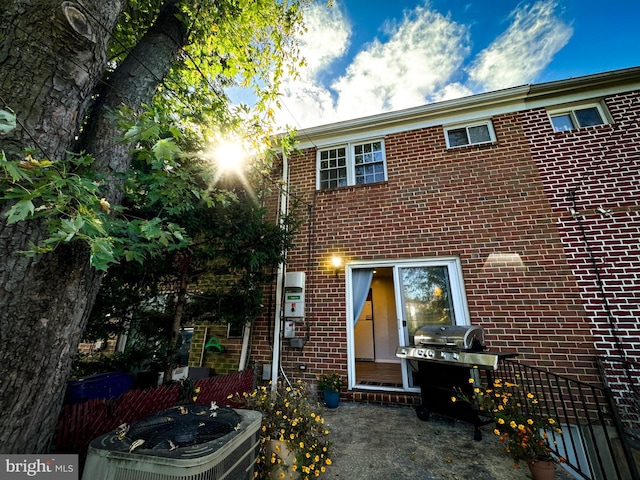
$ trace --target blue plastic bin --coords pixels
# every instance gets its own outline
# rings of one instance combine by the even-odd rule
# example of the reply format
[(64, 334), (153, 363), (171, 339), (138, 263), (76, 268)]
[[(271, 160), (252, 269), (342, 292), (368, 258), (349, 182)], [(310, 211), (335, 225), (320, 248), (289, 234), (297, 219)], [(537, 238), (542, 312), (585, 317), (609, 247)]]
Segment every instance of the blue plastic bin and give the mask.
[(109, 373), (99, 374), (77, 380), (68, 381), (66, 397), (68, 403), (77, 403), (91, 399), (110, 399), (118, 397), (130, 389), (133, 384), (133, 378), (127, 372), (111, 372)]

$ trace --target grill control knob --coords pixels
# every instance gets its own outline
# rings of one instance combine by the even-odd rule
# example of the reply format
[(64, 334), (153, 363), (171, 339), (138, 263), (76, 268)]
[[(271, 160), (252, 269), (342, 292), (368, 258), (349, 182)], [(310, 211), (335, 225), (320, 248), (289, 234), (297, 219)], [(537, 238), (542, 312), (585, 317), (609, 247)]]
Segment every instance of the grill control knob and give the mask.
[(423, 356), (425, 355), (424, 350), (420, 349), (418, 349), (416, 353), (418, 354), (416, 355)]
[(433, 358), (435, 356), (435, 352), (431, 350), (430, 350), (427, 352), (429, 357)]

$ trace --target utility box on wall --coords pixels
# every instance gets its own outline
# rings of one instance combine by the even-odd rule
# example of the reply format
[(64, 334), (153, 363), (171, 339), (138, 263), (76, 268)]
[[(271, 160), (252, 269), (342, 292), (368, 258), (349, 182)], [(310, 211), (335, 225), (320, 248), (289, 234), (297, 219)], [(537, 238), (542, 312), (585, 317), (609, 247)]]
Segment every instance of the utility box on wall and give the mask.
[(305, 305), (304, 301), (305, 291), (305, 272), (289, 272), (285, 274), (284, 293), (285, 297), (284, 304), (284, 318), (302, 319), (304, 317)]

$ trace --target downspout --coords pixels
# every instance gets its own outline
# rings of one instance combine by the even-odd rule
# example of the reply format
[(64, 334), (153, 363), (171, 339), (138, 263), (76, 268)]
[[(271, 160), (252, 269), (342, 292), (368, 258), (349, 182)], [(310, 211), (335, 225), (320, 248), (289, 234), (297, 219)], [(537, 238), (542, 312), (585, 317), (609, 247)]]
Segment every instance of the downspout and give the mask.
[[(282, 296), (285, 268), (285, 261), (284, 263), (285, 252), (283, 252), (283, 259), (278, 266), (276, 281), (276, 296), (274, 320), (274, 332), (272, 358), (271, 379), (271, 388), (272, 392), (276, 392), (280, 366), (281, 336), (281, 324)], [(280, 202), (279, 216), (278, 220), (282, 226), (284, 219), (288, 212), (288, 162), (286, 154), (283, 148), (282, 153), (282, 184)]]
[(241, 352), (241, 356), (239, 362), (239, 366), (238, 370), (241, 371), (245, 370), (248, 357), (248, 353), (250, 342), (251, 333), (252, 325), (249, 321), (243, 328), (243, 340)]

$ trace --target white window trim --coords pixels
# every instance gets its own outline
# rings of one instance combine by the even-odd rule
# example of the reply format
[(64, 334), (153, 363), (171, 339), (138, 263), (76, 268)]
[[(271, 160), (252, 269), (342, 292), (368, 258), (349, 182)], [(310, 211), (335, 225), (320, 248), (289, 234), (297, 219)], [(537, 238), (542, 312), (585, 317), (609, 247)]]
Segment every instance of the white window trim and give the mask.
[(575, 111), (592, 108), (596, 107), (603, 121), (603, 124), (593, 126), (610, 125), (612, 122), (609, 112), (600, 102), (590, 102), (588, 103), (583, 103), (567, 105), (560, 108), (548, 109), (547, 112), (549, 122), (554, 133), (560, 133), (563, 131), (556, 131), (552, 119), (553, 117), (563, 115), (570, 115), (571, 119), (575, 126), (575, 128), (567, 131), (572, 131), (592, 127), (588, 126), (584, 127), (580, 126), (575, 115)]
[[(494, 143), (497, 141), (494, 129), (490, 118), (485, 120), (468, 123), (462, 123), (447, 125), (444, 128), (444, 133), (446, 144), (447, 149), (452, 149), (464, 147)], [(451, 130), (455, 130), (463, 128), (476, 127), (482, 125), (486, 125), (488, 129), (490, 140), (485, 142), (470, 143), (465, 145), (460, 145), (452, 146), (450, 145), (448, 132)]]
[[(360, 139), (348, 142), (324, 146), (317, 149), (316, 158), (316, 190), (330, 190), (334, 188), (343, 188), (356, 186), (355, 179), (355, 171), (354, 148), (355, 146), (369, 143), (380, 142), (382, 151), (383, 174), (384, 176), (383, 182), (388, 180), (387, 167), (386, 148), (385, 143), (383, 138), (372, 138)], [(334, 150), (342, 147), (346, 148), (347, 172), (347, 185), (344, 187), (320, 188), (321, 181), (320, 180), (321, 152), (328, 150)], [(365, 184), (366, 185), (372, 185), (375, 183)]]

